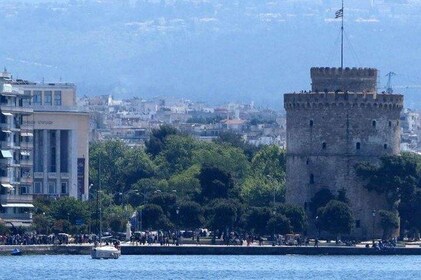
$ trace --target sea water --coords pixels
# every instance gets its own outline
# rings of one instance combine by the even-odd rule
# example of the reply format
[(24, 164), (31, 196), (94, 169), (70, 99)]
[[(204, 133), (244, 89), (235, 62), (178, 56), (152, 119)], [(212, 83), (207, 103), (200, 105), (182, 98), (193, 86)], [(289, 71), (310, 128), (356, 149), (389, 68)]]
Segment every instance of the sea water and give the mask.
[(93, 260), (89, 256), (47, 255), (35, 255), (31, 256), (0, 256), (0, 279), (92, 279), (149, 279), (153, 280), (168, 279), (304, 279), (379, 279), (383, 280), (394, 279), (421, 279), (421, 256), (300, 256), (296, 255), (278, 256), (143, 256), (122, 256), (116, 260)]

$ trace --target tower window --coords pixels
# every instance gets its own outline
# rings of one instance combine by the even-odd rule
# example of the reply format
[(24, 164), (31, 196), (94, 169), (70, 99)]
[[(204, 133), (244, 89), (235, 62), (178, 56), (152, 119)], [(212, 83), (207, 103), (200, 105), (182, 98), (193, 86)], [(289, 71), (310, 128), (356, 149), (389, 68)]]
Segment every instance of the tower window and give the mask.
[(356, 145), (356, 149), (359, 150), (360, 150), (361, 146), (360, 142), (357, 142)]
[(312, 174), (310, 174), (310, 184), (314, 184), (314, 175)]
[(309, 165), (310, 161), (308, 158), (306, 161), (306, 165)]
[(314, 123), (313, 120), (310, 120), (310, 127), (313, 127)]
[(372, 122), (372, 126), (375, 128), (377, 123), (376, 122), (374, 119)]
[(384, 144), (384, 148), (385, 150), (389, 147), (388, 146), (387, 144)]
[(356, 225), (355, 226), (356, 228), (360, 228), (361, 227), (361, 223), (360, 220), (356, 220)]
[(393, 122), (389, 121), (389, 127), (392, 127), (392, 123)]
[(322, 144), (322, 148), (324, 151), (327, 147), (327, 146), (326, 142), (323, 142)]

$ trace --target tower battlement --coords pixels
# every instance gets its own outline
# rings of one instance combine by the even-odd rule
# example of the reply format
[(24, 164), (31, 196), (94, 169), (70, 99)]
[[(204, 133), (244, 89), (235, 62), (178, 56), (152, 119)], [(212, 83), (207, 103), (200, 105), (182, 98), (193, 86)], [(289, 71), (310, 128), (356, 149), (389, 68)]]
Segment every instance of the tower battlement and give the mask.
[(364, 92), (376, 92), (377, 78), (378, 69), (372, 68), (348, 68), (314, 67), (309, 71), (311, 72), (312, 86), (312, 91), (341, 91)]
[(401, 110), (403, 107), (403, 96), (396, 94), (385, 94), (354, 92), (335, 92), (317, 93), (313, 92), (311, 93), (292, 93), (284, 95), (284, 108), (287, 110), (313, 108), (334, 107), (363, 108), (396, 109)]

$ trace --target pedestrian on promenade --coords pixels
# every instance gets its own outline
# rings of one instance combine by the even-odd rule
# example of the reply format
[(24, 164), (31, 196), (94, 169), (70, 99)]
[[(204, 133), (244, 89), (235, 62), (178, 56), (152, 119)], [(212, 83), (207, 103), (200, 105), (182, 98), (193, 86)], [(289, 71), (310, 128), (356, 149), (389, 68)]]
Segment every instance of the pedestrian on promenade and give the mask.
[(319, 245), (319, 241), (317, 237), (315, 240), (315, 242), (314, 247), (318, 247)]

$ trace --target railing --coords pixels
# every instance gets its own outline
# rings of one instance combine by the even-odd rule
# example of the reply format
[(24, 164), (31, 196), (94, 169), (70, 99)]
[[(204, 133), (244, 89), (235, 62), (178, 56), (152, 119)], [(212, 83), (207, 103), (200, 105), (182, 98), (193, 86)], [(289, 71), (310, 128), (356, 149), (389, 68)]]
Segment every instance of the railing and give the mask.
[(69, 179), (70, 175), (69, 173), (62, 173), (60, 174), (61, 178), (62, 179)]
[(27, 212), (29, 213), (21, 213), (17, 214), (13, 213), (0, 213), (0, 218), (4, 220), (25, 220), (32, 221), (32, 213)]
[(85, 107), (79, 106), (62, 106), (44, 105), (33, 105), (33, 110), (36, 111), (49, 111), (58, 112), (62, 111), (67, 112), (89, 112)]
[(3, 112), (20, 113), (33, 113), (33, 109), (29, 107), (10, 106), (3, 106), (5, 105), (1, 106), (0, 105), (0, 110)]
[(8, 194), (6, 195), (2, 195), (0, 196), (0, 200), (2, 204), (7, 203), (32, 203), (33, 201), (33, 196), (31, 195), (14, 195)]
[(33, 166), (33, 164), (32, 160), (20, 160), (20, 165), (23, 166)]
[(42, 172), (34, 172), (33, 174), (34, 178), (43, 178), (44, 177), (44, 173)]

